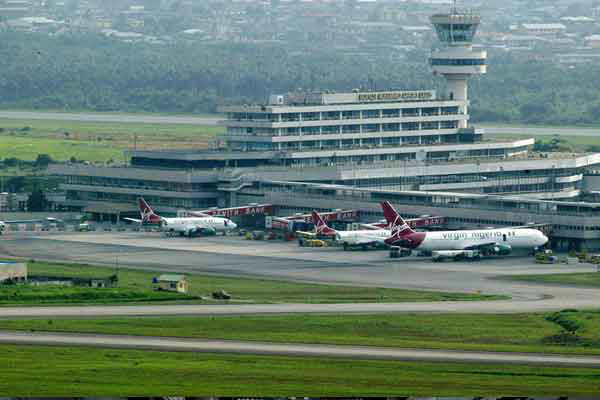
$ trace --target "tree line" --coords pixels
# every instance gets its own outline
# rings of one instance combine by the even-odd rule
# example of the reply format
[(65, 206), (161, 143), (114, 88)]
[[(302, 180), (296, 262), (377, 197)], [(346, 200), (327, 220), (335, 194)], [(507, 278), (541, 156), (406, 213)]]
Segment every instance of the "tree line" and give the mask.
[[(84, 33), (53, 36), (12, 32), (4, 32), (0, 47), (0, 107), (44, 109), (112, 111), (184, 112), (191, 113), (214, 112), (219, 105), (264, 101), (271, 93), (284, 93), (298, 89), (309, 90), (325, 89), (347, 91), (354, 88), (383, 89), (419, 89), (442, 88), (443, 79), (434, 77), (427, 66), (427, 52), (414, 51), (403, 58), (391, 58), (389, 49), (349, 54), (323, 47), (317, 43), (308, 48), (289, 48), (281, 44), (204, 44), (182, 41), (165, 45), (119, 42), (99, 35)], [(558, 124), (594, 124), (600, 122), (599, 66), (585, 65), (569, 70), (550, 62), (527, 59), (509, 54), (492, 52), (489, 61), (488, 74), (471, 80), (470, 89), (472, 120), (489, 121)]]

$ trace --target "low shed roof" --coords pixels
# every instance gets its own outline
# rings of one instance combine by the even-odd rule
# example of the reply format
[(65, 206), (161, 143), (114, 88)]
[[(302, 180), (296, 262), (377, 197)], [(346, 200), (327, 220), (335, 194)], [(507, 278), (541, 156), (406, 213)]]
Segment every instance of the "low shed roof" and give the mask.
[(186, 279), (184, 275), (172, 274), (163, 274), (158, 277), (158, 281), (169, 282), (178, 282)]

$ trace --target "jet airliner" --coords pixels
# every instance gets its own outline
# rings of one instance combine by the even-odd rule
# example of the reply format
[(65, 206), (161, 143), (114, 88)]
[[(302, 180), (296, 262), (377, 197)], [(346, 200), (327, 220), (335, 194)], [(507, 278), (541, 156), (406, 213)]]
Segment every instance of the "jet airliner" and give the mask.
[(138, 203), (141, 216), (141, 219), (125, 218), (124, 219), (139, 223), (158, 224), (162, 231), (172, 234), (178, 233), (181, 236), (192, 236), (198, 234), (207, 234), (230, 231), (238, 227), (234, 222), (227, 218), (207, 215), (203, 215), (191, 217), (184, 217), (170, 218), (162, 217), (155, 213), (143, 198), (139, 198)]
[(386, 201), (381, 204), (386, 219), (391, 222), (391, 236), (385, 240), (385, 244), (411, 249), (433, 252), (449, 252), (448, 255), (459, 255), (455, 251), (478, 250), (485, 255), (499, 254), (504, 255), (511, 253), (513, 249), (525, 249), (532, 250), (543, 246), (548, 242), (548, 238), (540, 231), (536, 229), (515, 227), (481, 230), (466, 230), (446, 231), (416, 232), (405, 222), (390, 203)]

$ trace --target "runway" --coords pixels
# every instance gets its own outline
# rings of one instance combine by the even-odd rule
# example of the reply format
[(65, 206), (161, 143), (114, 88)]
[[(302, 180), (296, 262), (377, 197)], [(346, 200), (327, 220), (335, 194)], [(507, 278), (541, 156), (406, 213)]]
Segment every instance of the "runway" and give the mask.
[(205, 125), (219, 125), (220, 118), (209, 117), (179, 116), (169, 116), (138, 114), (83, 113), (42, 112), (26, 111), (0, 111), (0, 119), (18, 119), (41, 120), (70, 121), (93, 122), (118, 123), (168, 124)]
[(58, 345), (137, 349), (165, 351), (173, 351), (270, 355), (362, 359), (397, 360), (405, 361), (466, 362), (501, 364), (519, 364), (569, 367), (600, 367), (600, 357), (549, 355), (525, 353), (476, 352), (460, 351), (403, 349), (374, 347), (307, 344), (287, 344), (241, 341), (184, 339), (179, 338), (103, 335), (63, 334), (40, 332), (0, 332), (0, 343), (39, 345)]
[[(162, 115), (127, 113), (76, 113), (0, 110), (0, 119), (19, 119), (42, 120), (70, 121), (93, 122), (122, 123), (165, 124), (208, 125), (219, 125), (221, 118), (217, 117), (194, 116), (190, 115)], [(537, 135), (553, 135), (555, 134), (569, 136), (600, 136), (600, 129), (583, 127), (579, 128), (547, 127), (523, 126), (525, 127), (508, 127), (489, 125), (485, 124), (481, 126), (484, 127), (487, 134), (519, 134), (536, 136)]]
[(207, 315), (256, 315), (279, 314), (353, 314), (401, 313), (513, 313), (554, 311), (566, 308), (591, 309), (598, 309), (598, 296), (587, 300), (565, 303), (566, 298), (562, 297), (527, 301), (502, 300), (498, 301), (449, 301), (427, 302), (379, 303), (333, 303), (315, 304), (311, 303), (267, 304), (233, 304), (185, 305), (89, 306), (54, 306), (0, 307), (0, 318), (72, 317), (146, 316)]
[(489, 125), (491, 126), (482, 126), (485, 130), (485, 134), (518, 134), (536, 136), (549, 136), (553, 135), (595, 137), (600, 136), (600, 128), (585, 128), (587, 127), (577, 128), (551, 127), (509, 127), (495, 126)]

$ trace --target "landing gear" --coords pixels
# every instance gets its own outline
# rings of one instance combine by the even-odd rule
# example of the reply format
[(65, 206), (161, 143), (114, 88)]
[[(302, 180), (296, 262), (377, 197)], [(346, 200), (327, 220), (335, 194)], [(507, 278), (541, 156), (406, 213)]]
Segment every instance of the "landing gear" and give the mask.
[(343, 245), (343, 249), (344, 251), (348, 251), (349, 250), (349, 246), (347, 242), (344, 242)]

